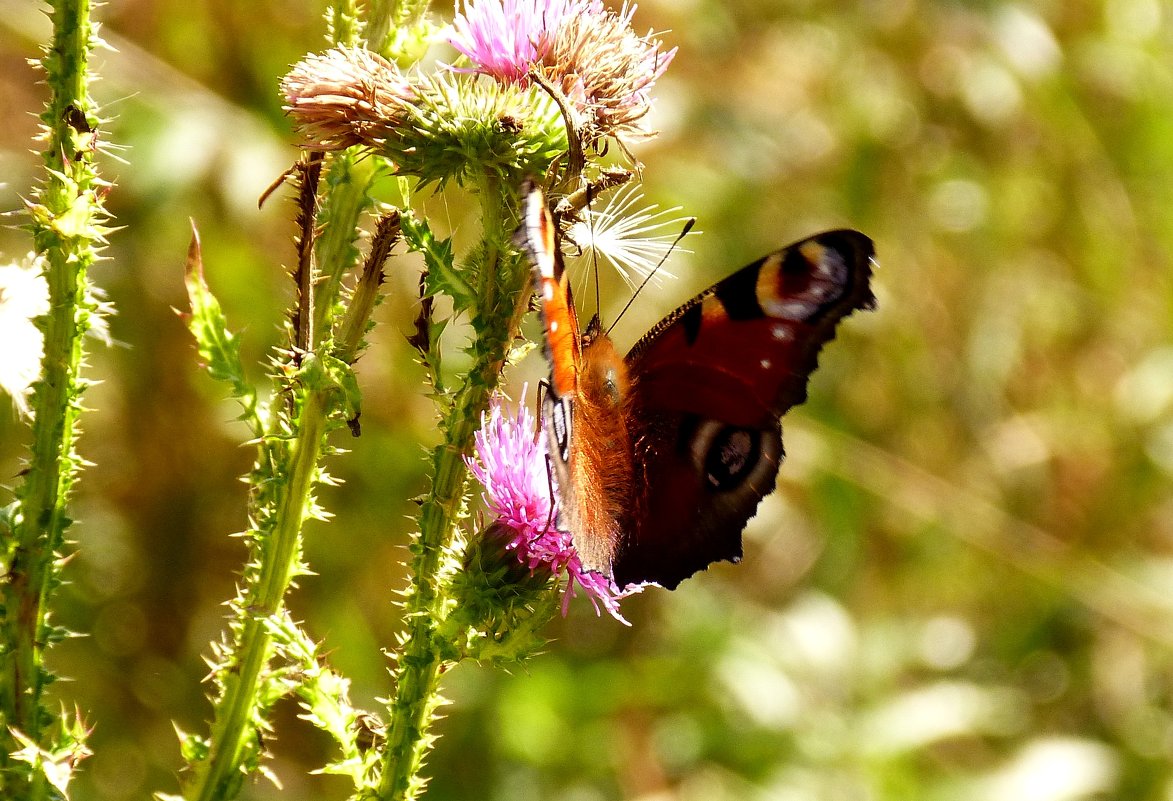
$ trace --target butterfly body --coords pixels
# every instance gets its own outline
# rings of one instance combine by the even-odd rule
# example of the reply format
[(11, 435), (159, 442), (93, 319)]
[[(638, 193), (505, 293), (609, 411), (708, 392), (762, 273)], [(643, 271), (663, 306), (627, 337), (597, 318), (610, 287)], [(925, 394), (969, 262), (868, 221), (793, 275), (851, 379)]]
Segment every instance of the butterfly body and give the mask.
[(854, 310), (874, 305), (869, 283), (873, 250), (870, 239), (854, 231), (830, 231), (767, 255), (701, 293), (661, 321), (622, 359), (595, 319), (580, 333), (568, 282), (562, 270), (555, 229), (541, 193), (533, 190), (528, 197), (523, 239), (535, 268), (552, 382), (544, 403), (544, 414), (559, 493), (559, 526), (571, 532), (584, 567), (611, 575), (620, 587), (652, 581), (670, 588), (717, 560), (740, 560), (742, 531), (763, 496), (772, 491), (783, 455), (780, 416), (805, 398), (807, 380), (822, 345), (833, 337), (836, 323)]
[[(573, 502), (560, 504), (560, 524), (565, 530), (585, 532), (574, 540), (581, 559), (592, 569), (605, 569), (622, 539), (626, 512), (633, 500), (635, 481), (630, 435), (627, 425), (631, 396), (627, 366), (608, 337), (601, 334), (584, 344), (577, 374), (577, 386), (570, 409), (571, 432), (590, 432), (589, 436), (572, 435), (569, 447), (553, 459), (559, 488), (572, 486), (578, 488)], [(545, 398), (545, 420), (555, 420), (554, 404), (565, 402), (566, 396), (558, 398), (551, 391)], [(556, 432), (548, 431), (551, 443), (558, 441)]]
[[(559, 506), (558, 523), (563, 530), (583, 533), (575, 538), (576, 550), (588, 568), (610, 572), (611, 557), (621, 540), (625, 508), (630, 504), (634, 478), (631, 443), (626, 423), (631, 389), (627, 365), (594, 317), (584, 333), (580, 331), (567, 276), (562, 269), (556, 243), (556, 230), (543, 202), (530, 205), (524, 230), (543, 312), (547, 358), (552, 365), (550, 384), (543, 401), (543, 413), (556, 479), (563, 501)], [(567, 488), (580, 488), (569, 502)], [(591, 434), (578, 438), (574, 432), (580, 428)]]

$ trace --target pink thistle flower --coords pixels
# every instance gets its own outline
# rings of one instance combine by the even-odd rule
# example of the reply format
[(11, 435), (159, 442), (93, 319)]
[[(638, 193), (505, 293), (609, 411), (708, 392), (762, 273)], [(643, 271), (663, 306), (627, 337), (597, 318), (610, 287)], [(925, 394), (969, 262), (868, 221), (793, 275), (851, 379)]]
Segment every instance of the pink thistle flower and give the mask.
[(536, 75), (561, 95), (561, 100), (576, 113), (575, 132), (588, 146), (603, 137), (646, 138), (654, 133), (641, 128), (641, 121), (651, 107), (650, 89), (674, 57), (676, 50), (661, 51), (661, 43), (650, 34), (640, 37), (630, 28), (636, 6), (624, 4), (619, 14), (606, 9), (600, 0), (465, 0), (463, 12), (458, 13), (447, 41), (471, 61), (474, 67), (459, 70), (486, 74), (504, 83), (527, 86)]
[(482, 497), (497, 524), (489, 529), (502, 532), (508, 539), (505, 546), (530, 573), (546, 570), (555, 575), (566, 573), (569, 579), (564, 596), (563, 611), (564, 616), (577, 583), (599, 611), (600, 604), (616, 619), (630, 626), (619, 611), (619, 601), (632, 591), (622, 592), (609, 577), (585, 569), (573, 545), (571, 534), (557, 529), (554, 502), (550, 494), (545, 431), (537, 431), (534, 418), (522, 401), (515, 416), (506, 416), (500, 402), (495, 399), (475, 438), (477, 458), (467, 460), (471, 471), (485, 489)]
[(504, 83), (527, 84), (529, 70), (548, 55), (553, 45), (554, 34), (573, 16), (601, 9), (600, 0), (470, 0), (466, 0), (464, 11), (457, 13), (448, 42), (477, 66), (470, 69), (456, 69), (463, 72), (476, 72), (489, 75)]
[(588, 145), (598, 136), (614, 135), (619, 138), (647, 138), (655, 134), (641, 127), (641, 121), (651, 108), (651, 90), (656, 80), (661, 77), (674, 57), (677, 50), (661, 51), (661, 43), (650, 34), (640, 37), (633, 32), (631, 21), (637, 6), (624, 4), (619, 14), (604, 10), (600, 3), (592, 12), (569, 17), (555, 38), (553, 46), (545, 59), (542, 71), (547, 79), (561, 88), (584, 118), (579, 122)]

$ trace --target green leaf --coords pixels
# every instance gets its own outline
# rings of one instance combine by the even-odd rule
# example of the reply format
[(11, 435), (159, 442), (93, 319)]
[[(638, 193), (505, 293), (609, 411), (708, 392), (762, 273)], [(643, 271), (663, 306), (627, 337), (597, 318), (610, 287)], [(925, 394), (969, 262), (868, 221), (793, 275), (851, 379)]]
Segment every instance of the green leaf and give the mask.
[(212, 293), (205, 280), (199, 237), (193, 223), (193, 234), (188, 254), (185, 275), (185, 283), (189, 297), (190, 312), (186, 317), (187, 325), (197, 343), (199, 355), (208, 373), (213, 379), (232, 385), (232, 396), (239, 400), (245, 409), (244, 417), (258, 437), (263, 429), (256, 415), (257, 400), (256, 389), (246, 379), (240, 356), (240, 342), (238, 337), (229, 330), (219, 302)]
[(425, 280), (425, 296), (440, 294), (448, 295), (453, 301), (454, 310), (458, 313), (473, 307), (476, 302), (476, 294), (474, 289), (455, 266), (451, 239), (437, 239), (426, 222), (409, 213), (404, 213), (401, 222), (404, 239), (411, 249), (423, 255), (427, 269)]
[(443, 351), (439, 344), (443, 333), (452, 318), (433, 319), (428, 322), (429, 336), (429, 351), (426, 358), (427, 365), (430, 367), (433, 386), (437, 393), (442, 394), (446, 392), (445, 383), (443, 379)]
[(334, 408), (341, 408), (349, 421), (356, 418), (361, 410), (361, 394), (355, 373), (351, 365), (335, 357), (308, 352), (303, 358), (302, 365), (297, 377), (304, 387), (311, 392), (323, 392), (335, 404)]

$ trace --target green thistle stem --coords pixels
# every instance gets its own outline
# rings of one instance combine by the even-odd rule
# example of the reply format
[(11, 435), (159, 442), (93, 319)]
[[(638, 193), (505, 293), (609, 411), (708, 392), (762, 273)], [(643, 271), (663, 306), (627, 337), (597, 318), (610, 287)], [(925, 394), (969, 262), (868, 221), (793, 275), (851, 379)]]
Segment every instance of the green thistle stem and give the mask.
[(273, 651), (272, 635), (267, 622), (276, 619), (283, 608), (283, 599), (298, 568), (302, 525), (311, 506), (310, 498), (326, 436), (326, 419), (330, 406), (324, 391), (309, 392), (297, 424), (297, 437), (292, 448), (288, 482), (279, 506), (277, 520), (261, 568), (259, 580), (248, 600), (248, 618), (244, 623), (238, 651), (240, 669), (228, 678), (212, 730), (210, 758), (200, 763), (187, 798), (211, 801), (235, 796), (243, 776), (241, 771), (243, 739), (256, 728), (253, 722), (259, 701), (258, 688)]
[(331, 26), (331, 39), (335, 44), (353, 47), (358, 45), (362, 30), (362, 26), (356, 0), (336, 0), (332, 3), (330, 16)]
[(407, 51), (414, 51), (426, 44), (420, 41), (426, 34), (425, 18), (429, 7), (429, 0), (371, 0), (367, 5), (366, 43), (369, 49), (396, 60), (396, 56), (404, 55), (408, 63), (414, 63), (422, 53), (403, 53), (404, 45), (410, 42), (415, 46), (406, 47)]
[[(315, 245), (320, 272), (316, 278), (316, 296), (314, 302), (314, 329), (319, 339), (330, 332), (332, 321), (338, 310), (337, 306), (342, 278), (357, 259), (357, 252), (354, 246), (355, 232), (361, 215), (372, 203), (368, 192), (378, 170), (377, 161), (355, 149), (338, 152), (332, 159), (325, 178), (328, 189), (322, 203), (320, 218), (323, 226)], [(310, 348), (317, 348), (318, 342), (310, 342)]]
[[(194, 801), (217, 801), (235, 796), (257, 750), (256, 740), (274, 689), (268, 671), (274, 652), (272, 621), (282, 618), (284, 598), (300, 569), (302, 527), (314, 508), (312, 497), (331, 424), (329, 418), (340, 406), (339, 387), (329, 381), (329, 369), (323, 374), (305, 375), (289, 387), (290, 396), (301, 395), (300, 411), (290, 426), (293, 441), (287, 446), (273, 446), (287, 436), (283, 414), (271, 407), (266, 439), (259, 444), (257, 471), (263, 475), (253, 485), (261, 500), (254, 503), (272, 510), (270, 522), (255, 532), (260, 567), (251, 572), (246, 598), (235, 603), (239, 618), (235, 645), (222, 662), (229, 668), (221, 668), (223, 691), (218, 699), (206, 757), (197, 761), (185, 797)], [(358, 219), (370, 202), (366, 192), (375, 170), (366, 163), (355, 165), (353, 153), (342, 153), (329, 170), (327, 195), (322, 204), (323, 231), (314, 248), (322, 266), (314, 306), (317, 332), (329, 331), (338, 310), (338, 292), (342, 277), (358, 258), (354, 243)], [(343, 357), (354, 358), (377, 297), (372, 290), (348, 310), (346, 340), (339, 343)], [(264, 518), (264, 509), (252, 508), (253, 519)], [(275, 488), (272, 499), (264, 498), (266, 484)], [(309, 357), (299, 355), (303, 366), (310, 364)], [(312, 362), (321, 369), (321, 359)]]
[(440, 424), (445, 440), (434, 452), (434, 480), (420, 513), (420, 532), (413, 546), (412, 585), (404, 608), (409, 632), (398, 660), (396, 695), (392, 703), (383, 768), (377, 788), (366, 788), (359, 797), (396, 801), (417, 798), (424, 784), (418, 774), (432, 738), (428, 732), (434, 710), (439, 703), (438, 684), (444, 666), (438, 632), (447, 601), (439, 591), (439, 575), (445, 556), (449, 553), (456, 521), (462, 506), (468, 472), (464, 459), (471, 452), (474, 435), (505, 364), (508, 346), (516, 334), (529, 274), (513, 259), (502, 259), (507, 234), (503, 226), (501, 211), (506, 200), (497, 181), (486, 177), (479, 184), (485, 240), (477, 262), (478, 304), (472, 323), (476, 333), (472, 348), (475, 363)]
[[(37, 322), (44, 335), (42, 374), (34, 389), (31, 456), (18, 495), (19, 510), (10, 540), (3, 543), (9, 562), (2, 592), (5, 649), (0, 659), (0, 764), (7, 766), (15, 745), (13, 728), (39, 743), (51, 715), (42, 708), (42, 691), (49, 678), (43, 667), (44, 649), (55, 634), (47, 621), (46, 600), (58, 581), (59, 555), (69, 521), (65, 506), (80, 463), (75, 454), (80, 395), (85, 385), (78, 376), (83, 359), (82, 335), (88, 326), (89, 311), (87, 273), (104, 241), (102, 184), (94, 168), (87, 64), (93, 36), (89, 0), (58, 0), (52, 4), (54, 39), (43, 62), (52, 96), (41, 118), (48, 131), (48, 145), (43, 154), (47, 174), (30, 209), (35, 250), (43, 255), (51, 312)], [(31, 786), (19, 789), (10, 783), (6, 770), (0, 784), (5, 798), (40, 797), (46, 792), (44, 775), (38, 772)]]

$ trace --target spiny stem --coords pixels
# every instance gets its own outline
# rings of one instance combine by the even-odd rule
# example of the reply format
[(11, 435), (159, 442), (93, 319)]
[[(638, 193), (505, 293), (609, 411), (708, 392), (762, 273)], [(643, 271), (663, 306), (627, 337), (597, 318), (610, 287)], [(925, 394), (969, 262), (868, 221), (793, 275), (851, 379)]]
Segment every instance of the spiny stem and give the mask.
[(240, 772), (242, 741), (254, 728), (251, 724), (259, 700), (257, 691), (263, 671), (268, 665), (273, 645), (268, 622), (282, 610), (284, 596), (297, 569), (301, 529), (310, 507), (310, 498), (321, 452), (325, 442), (328, 402), (323, 391), (309, 392), (297, 424), (297, 435), (291, 451), (288, 483), (278, 508), (276, 524), (270, 535), (272, 540), (261, 568), (259, 580), (248, 600), (248, 617), (244, 624), (237, 653), (239, 668), (227, 680), (224, 695), (219, 705), (211, 736), (211, 751), (208, 759), (200, 764), (188, 798), (209, 801), (233, 797), (242, 776)]
[[(247, 596), (236, 605), (240, 619), (232, 650), (223, 661), (222, 696), (218, 699), (206, 757), (197, 761), (185, 797), (194, 801), (215, 801), (236, 796), (244, 776), (247, 759), (263, 720), (262, 702), (266, 693), (266, 674), (274, 651), (271, 624), (283, 610), (284, 597), (299, 569), (302, 526), (312, 510), (312, 493), (330, 429), (329, 417), (337, 408), (338, 388), (302, 373), (307, 380), (289, 385), (290, 410), (297, 410), (295, 396), (302, 398), (295, 419), (289, 420), (274, 405), (258, 448), (257, 472), (261, 483), (254, 483), (255, 508), (249, 510), (257, 520), (269, 509), (272, 516), (269, 524), (254, 532), (259, 566), (251, 576)], [(324, 230), (314, 245), (322, 279), (315, 285), (314, 336), (306, 353), (293, 354), (298, 366), (323, 366), (315, 352), (325, 332), (329, 332), (338, 309), (338, 287), (357, 254), (353, 244), (359, 216), (370, 202), (366, 191), (374, 171), (370, 168), (356, 169), (351, 153), (342, 153), (331, 167), (326, 178), (329, 188), (321, 206)], [(374, 306), (373, 293), (353, 308), (348, 328), (362, 335)], [(358, 341), (344, 345), (353, 356)], [(273, 488), (273, 497), (263, 498), (268, 489), (261, 482)], [(292, 372), (297, 365), (288, 361), (284, 367)], [(373, 269), (381, 273), (382, 260)], [(385, 260), (389, 245), (379, 257)]]
[[(93, 36), (89, 0), (58, 0), (52, 4), (54, 37), (43, 61), (52, 95), (41, 118), (48, 132), (48, 145), (43, 154), (47, 174), (34, 202), (29, 204), (35, 249), (42, 254), (49, 295), (49, 313), (37, 322), (44, 336), (42, 374), (34, 389), (31, 455), (18, 496), (19, 510), (9, 542), (3, 543), (9, 561), (2, 591), (4, 638), (9, 647), (0, 658), (0, 765), (8, 766), (14, 748), (13, 729), (42, 744), (43, 729), (51, 717), (42, 707), (41, 695), (47, 678), (43, 668), (43, 653), (50, 635), (45, 603), (56, 582), (60, 562), (58, 556), (69, 521), (66, 512), (67, 499), (79, 465), (74, 451), (81, 390), (82, 335), (88, 326), (88, 287), (86, 273), (104, 242), (102, 184), (93, 166), (94, 143), (87, 66)], [(19, 788), (0, 778), (0, 788), (6, 798), (35, 797), (45, 793), (44, 774), (37, 774), (31, 787)]]
[(317, 221), (317, 200), (323, 153), (311, 152), (294, 166), (293, 172), (298, 176), (299, 190), (297, 205), (297, 217), (298, 233), (295, 241), (298, 257), (294, 275), (297, 293), (296, 310), (292, 317), (293, 341), (296, 359), (309, 350), (312, 342), (316, 341), (314, 327), (314, 284), (316, 277), (314, 254), (315, 233)]
[(378, 297), (378, 291), (384, 280), (384, 265), (389, 257), (391, 250), (400, 238), (400, 213), (396, 209), (383, 215), (377, 225), (369, 253), (353, 292), (347, 312), (340, 325), (336, 341), (336, 356), (347, 364), (353, 363), (362, 345), (362, 339)]
[[(319, 341), (331, 331), (332, 320), (337, 312), (337, 303), (342, 278), (358, 256), (354, 246), (355, 230), (362, 212), (370, 206), (369, 188), (377, 170), (376, 159), (364, 156), (353, 149), (335, 154), (324, 177), (328, 188), (322, 201), (319, 219), (322, 230), (316, 241), (316, 254), (319, 267), (313, 313), (313, 327)], [(310, 349), (315, 349), (320, 342), (312, 340), (309, 344)]]
[(502, 249), (506, 238), (500, 210), (508, 200), (495, 180), (485, 177), (479, 186), (485, 237), (478, 265), (478, 304), (473, 323), (475, 334), (472, 350), (476, 362), (440, 425), (445, 441), (435, 450), (433, 484), (421, 507), (419, 536), (413, 545), (412, 586), (405, 605), (408, 634), (398, 661), (396, 694), (392, 706), (382, 773), (377, 788), (366, 788), (359, 797), (398, 801), (417, 797), (424, 784), (418, 773), (430, 740), (428, 731), (438, 699), (438, 684), (443, 665), (436, 638), (445, 600), (439, 594), (438, 577), (444, 555), (449, 551), (468, 476), (464, 457), (471, 452), (473, 438), (505, 363), (508, 346), (516, 334), (528, 273), (516, 264), (502, 264)]
[(366, 31), (367, 47), (375, 52), (384, 53), (395, 32), (409, 31), (418, 27), (427, 11), (429, 5), (428, 0), (372, 0), (367, 5), (367, 27)]
[(336, 0), (332, 3), (331, 20), (332, 24), (331, 37), (335, 44), (351, 47), (357, 46), (362, 32), (362, 26), (356, 0)]

